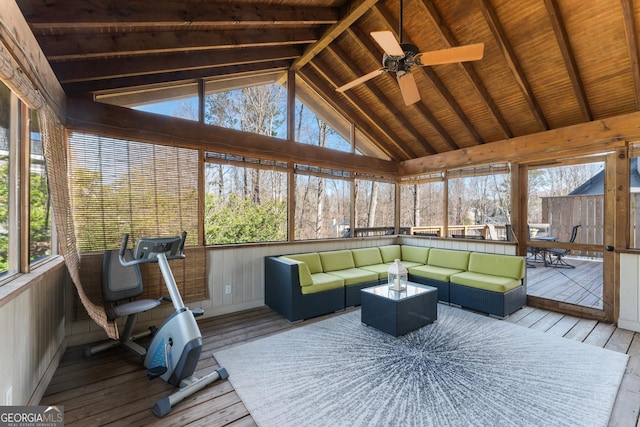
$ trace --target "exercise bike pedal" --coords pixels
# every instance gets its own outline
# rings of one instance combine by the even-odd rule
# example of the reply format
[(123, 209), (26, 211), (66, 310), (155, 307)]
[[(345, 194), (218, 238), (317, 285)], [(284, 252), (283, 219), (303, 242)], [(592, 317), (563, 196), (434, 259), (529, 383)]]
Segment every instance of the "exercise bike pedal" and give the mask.
[(151, 368), (150, 368), (144, 371), (149, 380), (151, 380), (161, 376), (162, 375), (167, 371), (167, 367), (165, 366), (159, 366)]
[(191, 311), (194, 317), (196, 317), (196, 318), (201, 316), (204, 315), (204, 309), (200, 308), (198, 308), (191, 310)]

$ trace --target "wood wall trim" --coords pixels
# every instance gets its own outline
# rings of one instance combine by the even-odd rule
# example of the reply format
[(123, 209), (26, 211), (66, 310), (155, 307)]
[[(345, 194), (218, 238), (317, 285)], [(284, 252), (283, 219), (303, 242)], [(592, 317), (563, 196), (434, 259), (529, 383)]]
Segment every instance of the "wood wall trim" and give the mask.
[(79, 99), (69, 98), (67, 106), (67, 129), (112, 137), (173, 146), (177, 146), (258, 158), (301, 163), (341, 170), (393, 177), (397, 177), (397, 162), (363, 156), (246, 132), (140, 111)]

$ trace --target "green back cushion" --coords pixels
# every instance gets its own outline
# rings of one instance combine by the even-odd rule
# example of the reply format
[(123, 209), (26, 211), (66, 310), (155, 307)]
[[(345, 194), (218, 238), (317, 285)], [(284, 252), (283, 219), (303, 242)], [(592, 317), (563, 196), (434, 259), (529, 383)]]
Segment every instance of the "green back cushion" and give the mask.
[(432, 248), (429, 252), (428, 259), (428, 264), (435, 266), (463, 270), (467, 270), (469, 262), (470, 253), (466, 251), (462, 251), (442, 249), (436, 249)]
[(380, 251), (376, 246), (372, 248), (366, 248), (354, 249), (350, 252), (352, 252), (353, 259), (356, 267), (367, 266), (379, 264), (383, 264), (382, 257)]
[(380, 252), (384, 263), (389, 263), (394, 262), (395, 259), (402, 259), (401, 253), (401, 249), (400, 245), (390, 245), (384, 246), (379, 247)]
[(323, 271), (326, 272), (341, 270), (355, 267), (355, 265), (352, 254), (350, 250), (341, 250), (337, 251), (320, 252), (320, 258), (322, 263)]
[(287, 258), (303, 262), (307, 265), (310, 273), (319, 273), (323, 272), (322, 264), (320, 257), (318, 253), (303, 253), (305, 254), (286, 255)]
[(418, 262), (416, 263), (426, 264), (429, 252), (429, 248), (424, 247), (410, 246), (404, 245), (401, 247), (402, 261)]
[(506, 277), (517, 279), (523, 279), (525, 270), (525, 262), (522, 257), (481, 253), (471, 253), (469, 260), (469, 266), (468, 270), (473, 272), (497, 276)]
[(314, 283), (308, 266), (305, 262), (294, 259), (286, 256), (282, 256), (281, 258), (298, 264), (299, 274), (299, 281), (301, 287), (310, 286)]

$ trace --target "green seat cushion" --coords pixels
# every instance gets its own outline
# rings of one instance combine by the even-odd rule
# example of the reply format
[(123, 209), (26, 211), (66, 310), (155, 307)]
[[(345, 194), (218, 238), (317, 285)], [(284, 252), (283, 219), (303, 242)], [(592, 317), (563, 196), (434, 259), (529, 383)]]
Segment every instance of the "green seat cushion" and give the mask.
[(358, 267), (358, 268), (376, 273), (377, 274), (379, 279), (387, 279), (388, 277), (388, 270), (390, 265), (388, 264), (378, 264), (374, 265), (370, 265)]
[(353, 258), (351, 250), (339, 250), (337, 251), (333, 251), (321, 252), (319, 253), (322, 266), (322, 271), (326, 273), (338, 270), (342, 270), (354, 268), (355, 264)]
[(416, 246), (402, 245), (401, 248), (401, 260), (404, 262), (410, 262), (422, 264), (426, 264), (428, 258), (429, 248)]
[(305, 253), (303, 254), (286, 255), (285, 257), (291, 259), (299, 261), (306, 263), (308, 267), (311, 274), (324, 272), (323, 271), (322, 265), (319, 253)]
[(305, 262), (284, 256), (279, 258), (281, 258), (289, 261), (298, 264), (299, 278), (300, 286), (302, 287), (307, 286), (311, 286), (313, 283), (313, 279), (307, 264)]
[(380, 252), (384, 263), (391, 263), (395, 261), (395, 259), (402, 259), (401, 249), (400, 245), (387, 245), (379, 247)]
[(470, 252), (444, 249), (432, 248), (429, 252), (427, 264), (434, 266), (466, 271), (468, 268)]
[(376, 281), (378, 280), (378, 275), (377, 273), (358, 268), (351, 268), (349, 269), (338, 270), (330, 271), (328, 274), (336, 276), (344, 280), (344, 285), (347, 286)]
[(313, 285), (301, 287), (302, 294), (310, 294), (324, 291), (332, 289), (342, 288), (344, 285), (344, 280), (336, 276), (325, 273), (316, 273), (311, 275), (313, 280)]
[(409, 273), (416, 276), (426, 278), (443, 282), (449, 282), (452, 275), (463, 272), (465, 270), (454, 269), (429, 265), (422, 265), (408, 268)]
[(354, 262), (356, 267), (370, 266), (371, 265), (383, 264), (382, 255), (381, 257), (380, 251), (376, 246), (371, 248), (363, 248), (355, 249), (351, 250)]
[[(407, 270), (412, 267), (420, 266), (421, 265), (425, 265), (423, 264), (418, 262), (406, 261), (402, 260), (401, 263)], [(394, 263), (389, 263), (388, 266)]]
[(517, 279), (474, 272), (467, 271), (465, 272), (455, 274), (450, 277), (450, 282), (466, 286), (485, 290), (500, 293), (504, 293), (521, 285), (521, 281)]
[(468, 271), (510, 278), (519, 280), (523, 278), (525, 273), (525, 262), (523, 257), (480, 253), (474, 253), (470, 254)]

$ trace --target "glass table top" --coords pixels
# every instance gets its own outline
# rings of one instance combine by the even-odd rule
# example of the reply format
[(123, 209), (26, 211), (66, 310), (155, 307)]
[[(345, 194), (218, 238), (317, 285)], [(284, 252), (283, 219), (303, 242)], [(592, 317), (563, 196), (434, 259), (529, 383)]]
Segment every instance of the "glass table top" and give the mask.
[(394, 300), (400, 300), (413, 297), (423, 293), (435, 291), (437, 289), (431, 286), (414, 284), (409, 282), (406, 289), (407, 290), (397, 291), (390, 287), (388, 283), (372, 287), (362, 289), (362, 291), (376, 295)]

